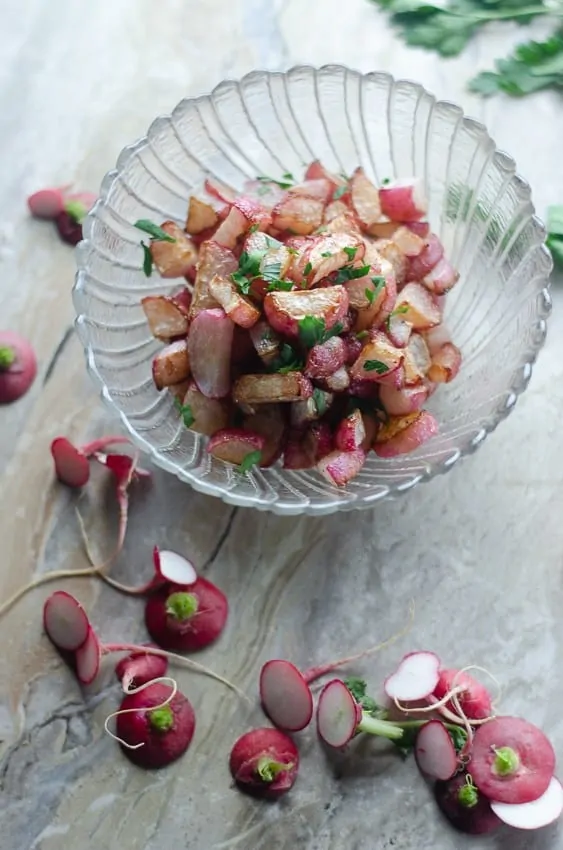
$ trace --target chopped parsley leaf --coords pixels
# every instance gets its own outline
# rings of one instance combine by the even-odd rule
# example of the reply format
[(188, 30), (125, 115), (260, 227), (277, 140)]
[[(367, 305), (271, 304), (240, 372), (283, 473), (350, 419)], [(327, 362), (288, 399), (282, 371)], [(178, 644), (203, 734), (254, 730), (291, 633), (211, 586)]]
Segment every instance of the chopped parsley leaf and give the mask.
[(363, 365), (363, 369), (368, 372), (373, 371), (380, 375), (382, 375), (389, 371), (389, 367), (381, 361), (377, 360), (367, 360)]
[(262, 457), (262, 453), (260, 449), (247, 454), (241, 463), (238, 467), (238, 471), (244, 474), (250, 470), (254, 466), (259, 463)]
[(162, 241), (171, 243), (175, 243), (177, 240), (161, 228), (149, 220), (142, 219), (135, 222), (134, 226), (146, 233), (150, 236), (152, 241)]
[(308, 262), (305, 266), (303, 271), (305, 276), (309, 275), (311, 272), (313, 267), (311, 262)]
[(338, 285), (353, 279), (361, 278), (369, 274), (370, 268), (369, 264), (358, 268), (354, 268), (348, 265), (346, 265), (337, 272), (335, 283)]
[(355, 258), (358, 248), (354, 247), (347, 246), (343, 248), (343, 250), (346, 254), (350, 262), (352, 262)]
[(144, 273), (147, 277), (151, 277), (153, 266), (153, 260), (150, 248), (144, 241), (141, 241), (141, 245), (143, 249), (144, 254), (143, 265), (143, 269)]
[(182, 405), (178, 398), (175, 398), (175, 405), (179, 412), (183, 420), (184, 424), (186, 428), (190, 428), (195, 420), (192, 409), (190, 405)]

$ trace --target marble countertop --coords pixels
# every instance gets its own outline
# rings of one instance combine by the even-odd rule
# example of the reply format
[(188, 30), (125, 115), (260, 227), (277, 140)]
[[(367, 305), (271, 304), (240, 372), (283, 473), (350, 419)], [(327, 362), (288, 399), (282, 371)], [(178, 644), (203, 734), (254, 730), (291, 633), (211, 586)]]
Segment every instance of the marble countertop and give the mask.
[[(181, 97), (206, 92), (224, 77), (237, 77), (256, 67), (279, 69), (298, 63), (342, 62), (365, 71), (379, 69), (419, 80), (439, 97), (456, 101), (487, 125), (499, 145), (513, 154), (533, 189), (538, 211), (563, 198), (561, 98), (546, 93), (522, 101), (480, 100), (466, 93), (465, 80), (511, 48), (523, 31), (509, 25), (488, 28), (460, 58), (447, 62), (401, 44), (375, 6), (364, 0), (199, 0), (115, 0), (88, 4), (67, 0), (4, 0), (0, 60), (0, 108), (3, 150), (0, 162), (0, 324), (30, 336), (40, 358), (40, 372), (32, 391), (21, 401), (0, 411), (0, 597), (12, 593), (26, 577), (58, 568), (86, 567), (73, 509), (73, 497), (53, 482), (47, 447), (61, 432), (79, 441), (113, 427), (86, 375), (81, 348), (72, 331), (73, 252), (58, 241), (50, 227), (27, 217), (24, 198), (38, 186), (71, 182), (95, 190), (124, 145), (143, 134), (155, 114), (169, 111)], [(416, 598), (416, 618), (410, 635), (355, 669), (377, 684), (405, 651), (416, 646), (433, 649), (452, 665), (480, 664), (494, 671), (504, 686), (504, 709), (543, 725), (563, 760), (561, 649), (563, 641), (563, 530), (560, 505), (563, 476), (560, 379), (563, 373), (563, 294), (555, 281), (553, 314), (547, 341), (528, 389), (512, 414), (472, 457), (444, 476), (372, 511), (318, 518), (284, 518), (235, 508), (195, 493), (159, 469), (149, 490), (134, 494), (129, 533), (115, 575), (131, 581), (150, 570), (150, 549), (156, 543), (185, 553), (229, 595), (232, 612), (225, 636), (202, 659), (253, 694), (261, 662), (274, 655), (289, 657), (302, 667), (380, 641), (405, 625), (408, 599)], [(232, 790), (226, 760), (232, 741), (262, 717), (212, 681), (179, 670), (178, 681), (195, 705), (199, 725), (190, 752), (169, 769), (149, 774), (131, 766), (103, 731), (103, 720), (120, 699), (110, 666), (97, 689), (82, 692), (42, 634), (40, 612), (48, 587), (30, 594), (1, 621), (0, 690), (1, 850), (157, 850), (166, 847), (212, 850), (462, 850), (467, 847), (524, 850), (563, 848), (562, 826), (530, 834), (503, 832), (484, 840), (458, 836), (438, 817), (430, 794), (411, 760), (403, 762), (381, 742), (361, 739), (347, 754), (327, 758), (311, 731), (301, 734), (302, 770), (293, 792), (277, 805), (263, 805)], [(81, 598), (105, 640), (144, 639), (141, 603), (86, 578), (59, 583)], [(100, 551), (110, 548), (114, 530), (111, 495), (98, 476), (82, 505)]]

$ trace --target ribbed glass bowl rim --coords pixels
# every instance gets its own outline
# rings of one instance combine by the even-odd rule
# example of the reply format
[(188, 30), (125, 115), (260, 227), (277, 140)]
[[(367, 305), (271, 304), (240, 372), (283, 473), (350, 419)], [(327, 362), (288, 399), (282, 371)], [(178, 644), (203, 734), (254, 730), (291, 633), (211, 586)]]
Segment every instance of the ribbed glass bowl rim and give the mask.
[[(261, 501), (258, 497), (247, 497), (201, 480), (197, 475), (170, 462), (135, 430), (110, 394), (98, 370), (93, 350), (83, 331), (86, 316), (79, 312), (76, 294), (79, 288), (81, 276), (88, 271), (83, 259), (92, 240), (85, 238), (76, 246), (77, 270), (72, 291), (73, 304), (77, 313), (74, 324), (85, 353), (87, 370), (98, 390), (103, 403), (119, 421), (134, 445), (151, 459), (152, 463), (186, 482), (196, 491), (219, 498), (228, 504), (276, 513), (282, 515), (324, 515), (336, 512), (372, 508), (380, 501), (392, 499), (411, 490), (416, 486), (448, 471), (460, 460), (472, 454), (512, 411), (519, 397), (527, 387), (538, 355), (545, 343), (547, 331), (547, 320), (551, 311), (550, 274), (553, 266), (550, 252), (544, 247), (549, 260), (545, 273), (546, 284), (537, 294), (542, 296), (536, 318), (541, 331), (536, 337), (528, 357), (515, 367), (515, 378), (512, 386), (507, 387), (507, 402), (494, 419), (487, 422), (464, 448), (458, 450), (454, 456), (437, 462), (407, 482), (386, 484), (388, 491), (376, 497), (370, 496), (326, 507), (316, 504), (290, 506)], [(362, 79), (376, 74), (381, 79), (385, 78), (390, 86), (403, 85), (411, 86), (432, 100), (434, 106), (453, 107), (461, 111), (461, 121), (467, 121), (491, 138), (485, 125), (469, 116), (457, 104), (447, 100), (439, 100), (420, 83), (408, 78), (397, 78), (386, 72), (379, 71), (361, 72), (346, 65), (331, 63), (320, 66), (298, 64), (284, 71), (253, 70), (239, 79), (227, 78), (216, 85), (209, 93), (182, 98), (170, 114), (159, 114), (151, 123), (145, 135), (123, 148), (117, 159), (115, 168), (107, 172), (102, 181), (98, 199), (88, 214), (83, 226), (88, 232), (88, 224), (104, 206), (113, 184), (134, 154), (148, 143), (152, 127), (164, 119), (170, 118), (187, 104), (212, 98), (220, 94), (226, 87), (244, 85), (260, 77), (285, 77), (301, 73), (323, 73), (350, 74)], [(495, 145), (495, 152), (504, 157), (506, 164), (523, 186), (531, 192), (530, 184), (519, 174), (514, 158)], [(539, 246), (546, 242), (546, 227), (537, 215), (533, 203), (531, 217), (535, 223)]]

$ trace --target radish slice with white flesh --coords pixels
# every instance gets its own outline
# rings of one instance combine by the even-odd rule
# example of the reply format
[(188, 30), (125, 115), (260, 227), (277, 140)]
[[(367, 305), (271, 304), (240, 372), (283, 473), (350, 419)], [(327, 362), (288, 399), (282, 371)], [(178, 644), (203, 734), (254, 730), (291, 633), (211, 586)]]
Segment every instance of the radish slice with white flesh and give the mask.
[(102, 654), (102, 649), (96, 634), (90, 625), (86, 639), (82, 646), (78, 649), (75, 656), (77, 677), (82, 684), (87, 685), (91, 684), (96, 677), (99, 671)]
[(232, 341), (234, 329), (234, 324), (221, 308), (203, 310), (196, 315), (192, 322), (188, 342), (188, 351), (192, 375), (200, 391), (208, 398), (222, 398), (229, 393), (231, 383), (230, 374)]
[(427, 776), (439, 780), (447, 780), (453, 776), (458, 768), (458, 761), (455, 748), (451, 738), (444, 724), (438, 720), (431, 720), (421, 728), (417, 736), (415, 746), (415, 758), (420, 771)]
[(490, 803), (491, 808), (498, 818), (511, 827), (524, 830), (535, 830), (546, 826), (552, 823), (560, 817), (563, 811), (563, 787), (557, 778), (553, 776), (546, 791), (537, 799), (530, 802), (519, 804), (510, 804), (492, 801)]
[(305, 728), (310, 722), (313, 712), (313, 700), (310, 688), (300, 671), (291, 663), (287, 661), (274, 659), (266, 663), (262, 668), (260, 676), (260, 694), (262, 705), (266, 713), (275, 726), (285, 731), (299, 731)]
[(396, 671), (385, 680), (384, 685), (385, 692), (390, 699), (401, 702), (409, 702), (424, 699), (434, 692), (439, 680), (440, 660), (434, 653), (427, 651), (408, 653), (400, 663)]
[(341, 680), (335, 679), (326, 684), (319, 697), (317, 708), (317, 727), (320, 738), (331, 747), (338, 748), (344, 747), (354, 736), (362, 715), (361, 707), (355, 701), (351, 693)]
[(84, 644), (88, 637), (90, 625), (87, 615), (82, 606), (72, 595), (64, 591), (56, 591), (46, 600), (43, 611), (43, 620), (45, 632), (51, 641), (58, 649), (72, 652), (77, 650)]
[(191, 562), (184, 557), (172, 551), (166, 550), (159, 550), (158, 547), (154, 547), (153, 556), (156, 578), (160, 578), (164, 582), (168, 582), (177, 585), (189, 586), (197, 581), (197, 574), (195, 568)]

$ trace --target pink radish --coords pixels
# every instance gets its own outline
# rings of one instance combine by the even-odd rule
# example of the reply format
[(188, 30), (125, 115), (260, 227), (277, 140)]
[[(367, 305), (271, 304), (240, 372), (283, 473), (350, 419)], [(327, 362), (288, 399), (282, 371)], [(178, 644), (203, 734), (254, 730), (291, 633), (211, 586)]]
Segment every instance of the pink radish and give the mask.
[(9, 331), (0, 331), (0, 404), (12, 403), (24, 395), (32, 385), (37, 371), (37, 363), (35, 354), (29, 342), (17, 333)]
[(494, 812), (490, 803), (478, 790), (473, 783), (471, 776), (466, 774), (459, 774), (450, 779), (436, 782), (434, 789), (435, 799), (440, 809), (455, 829), (461, 832), (474, 835), (489, 833), (500, 826), (501, 822), (498, 816)]
[(490, 805), (492, 810), (498, 818), (506, 824), (517, 829), (532, 830), (544, 827), (552, 823), (560, 817), (563, 811), (563, 788), (560, 782), (556, 777), (552, 777), (546, 790), (539, 798), (529, 802), (520, 804), (510, 804), (491, 801)]
[(455, 774), (458, 768), (458, 758), (451, 737), (443, 723), (438, 720), (431, 720), (422, 727), (417, 735), (415, 747), (415, 758), (420, 771), (431, 778), (441, 780), (448, 780)]
[(50, 220), (54, 220), (58, 214), (64, 211), (65, 197), (64, 191), (69, 187), (63, 187), (59, 188), (48, 188), (39, 190), (28, 197), (27, 202), (31, 214), (35, 217)]
[(408, 281), (420, 281), (434, 269), (442, 258), (444, 254), (444, 248), (438, 236), (434, 234), (430, 234), (426, 240), (425, 246), (419, 255), (410, 259), (409, 264)]
[(176, 585), (166, 585), (148, 598), (145, 608), (145, 622), (150, 635), (157, 644), (165, 649), (184, 651), (193, 651), (203, 648), (216, 640), (223, 630), (228, 616), (228, 602), (222, 591), (209, 581), (201, 576), (187, 587)]
[(410, 653), (404, 656), (395, 672), (384, 681), (384, 691), (391, 700), (398, 702), (410, 702), (424, 699), (434, 692), (439, 679), (440, 659), (432, 652), (421, 651)]
[(103, 650), (96, 634), (90, 625), (86, 639), (76, 652), (75, 656), (76, 670), (77, 677), (82, 684), (89, 685), (94, 681), (98, 674), (100, 666)]
[(231, 751), (229, 762), (230, 772), (239, 789), (250, 794), (268, 799), (277, 799), (291, 789), (296, 780), (299, 766), (299, 753), (293, 741), (285, 734), (277, 729), (261, 728), (251, 730), (237, 740)]
[(166, 658), (162, 656), (153, 655), (145, 651), (140, 652), (134, 652), (121, 659), (117, 664), (115, 668), (115, 672), (118, 680), (122, 683), (123, 690), (127, 692), (134, 688), (145, 685), (155, 679), (160, 678), (165, 676), (168, 666), (168, 662)]
[(427, 205), (424, 188), (422, 180), (415, 178), (394, 181), (382, 187), (378, 190), (382, 214), (386, 216), (393, 221), (400, 222), (414, 222), (421, 218), (426, 213)]
[(476, 785), (489, 799), (500, 803), (515, 804), (528, 803), (541, 797), (547, 789), (555, 772), (555, 755), (552, 745), (541, 730), (527, 721), (516, 717), (504, 716), (495, 718), (478, 728), (474, 737), (469, 768)]
[(378, 457), (390, 458), (409, 453), (439, 433), (439, 424), (432, 414), (427, 411), (423, 410), (404, 417), (400, 427), (392, 437), (388, 435), (398, 422), (391, 420), (377, 434), (373, 448)]
[[(433, 692), (433, 696), (440, 701), (448, 694), (455, 690), (458, 703), (466, 717), (471, 721), (490, 717), (492, 713), (492, 703), (490, 694), (485, 686), (463, 670), (447, 669), (442, 669), (439, 674), (438, 682)], [(451, 712), (457, 712), (456, 706), (450, 701), (445, 707)]]
[(43, 613), (43, 623), (46, 634), (55, 646), (59, 650), (75, 652), (87, 641), (90, 626), (88, 618), (82, 605), (71, 595), (63, 591), (56, 591), (45, 603)]
[(80, 447), (76, 447), (65, 437), (58, 437), (53, 440), (50, 448), (54, 463), (56, 476), (60, 482), (72, 487), (80, 487), (85, 485), (89, 479), (89, 468), (88, 459), (109, 446), (121, 443), (131, 443), (128, 438), (114, 435), (95, 440)]
[(327, 746), (335, 748), (345, 747), (359, 732), (382, 736), (392, 740), (400, 740), (403, 735), (403, 730), (400, 725), (388, 721), (375, 719), (357, 703), (352, 694), (344, 682), (335, 678), (326, 684), (320, 694), (317, 706), (317, 728), (319, 736)]
[(221, 308), (203, 309), (195, 317), (192, 322), (188, 339), (188, 351), (192, 375), (200, 391), (208, 398), (222, 398), (228, 394), (231, 386), (230, 369), (231, 348), (234, 330), (234, 324)]
[(125, 585), (105, 575), (104, 580), (119, 591), (133, 595), (146, 595), (168, 583), (180, 584), (186, 586), (194, 584), (197, 580), (197, 573), (191, 561), (175, 552), (164, 550), (160, 550), (155, 546), (153, 550), (153, 561), (154, 573), (150, 580), (139, 586), (133, 586)]

